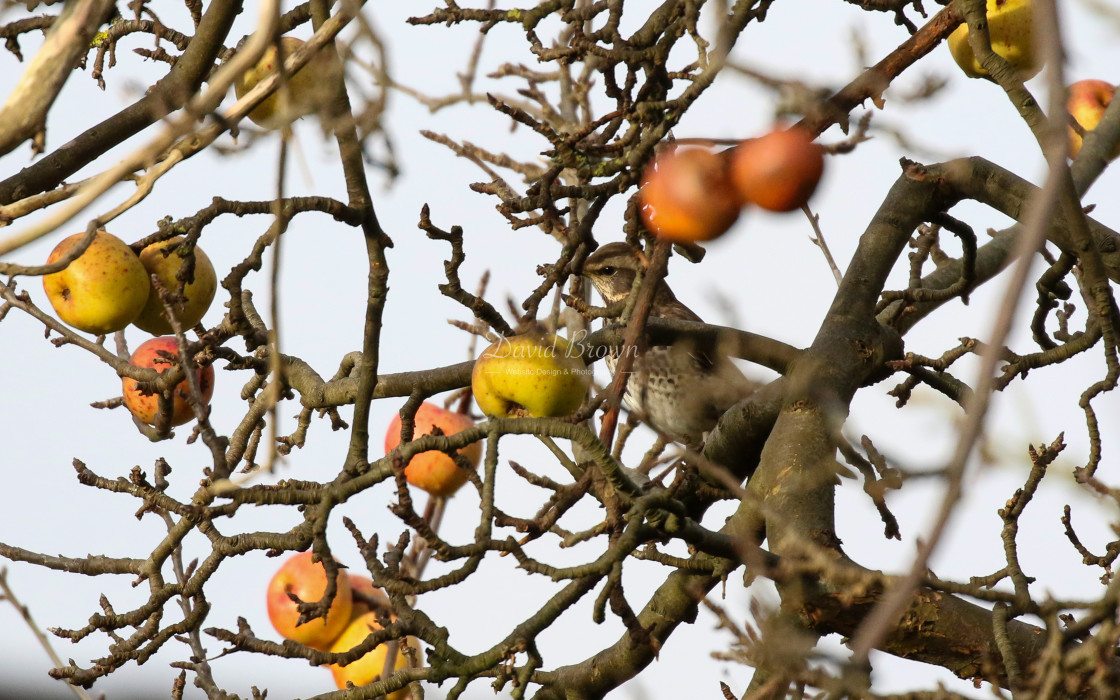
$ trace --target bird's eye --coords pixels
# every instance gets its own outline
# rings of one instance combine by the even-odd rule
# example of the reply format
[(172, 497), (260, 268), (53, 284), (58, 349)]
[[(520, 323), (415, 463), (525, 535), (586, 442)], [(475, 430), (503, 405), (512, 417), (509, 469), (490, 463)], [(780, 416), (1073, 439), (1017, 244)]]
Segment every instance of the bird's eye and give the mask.
[(600, 273), (604, 276), (612, 276), (616, 273), (616, 268), (611, 266), (606, 266), (600, 269)]

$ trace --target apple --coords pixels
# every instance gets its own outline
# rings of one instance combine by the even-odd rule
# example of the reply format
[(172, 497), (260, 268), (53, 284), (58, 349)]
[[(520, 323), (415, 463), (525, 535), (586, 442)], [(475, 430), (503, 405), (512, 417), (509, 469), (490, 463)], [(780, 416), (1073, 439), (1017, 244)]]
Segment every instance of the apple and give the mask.
[[(1033, 9), (1032, 0), (987, 0), (986, 13), (991, 47), (994, 52), (1006, 60), (1019, 74), (1021, 79), (1026, 80), (1037, 74), (1042, 66), (1033, 53)], [(974, 78), (987, 77), (988, 73), (977, 60), (968, 41), (969, 30), (966, 22), (962, 24), (948, 37), (948, 45), (953, 58), (967, 75)]]
[[(380, 644), (360, 658), (344, 667), (333, 663), (329, 666), (338, 689), (346, 689), (348, 681), (357, 686), (366, 685), (379, 679), (384, 669), (389, 644)], [(346, 652), (364, 641), (371, 631), (382, 629), (382, 625), (378, 621), (377, 613), (370, 611), (354, 618), (331, 645), (329, 651), (333, 653)], [(402, 644), (399, 640), (394, 666), (397, 670), (409, 667), (409, 660), (402, 647), (406, 644), (418, 653), (420, 648), (416, 638), (408, 637)], [(407, 700), (409, 692), (406, 687), (387, 695), (387, 700)]]
[(484, 350), (476, 361), (472, 373), (472, 389), (478, 406), (486, 415), (494, 417), (508, 416), (559, 417), (571, 415), (582, 404), (591, 382), (591, 371), (583, 362), (577, 348), (566, 340), (555, 335), (531, 332), (499, 340)]
[[(1115, 90), (1113, 85), (1101, 80), (1088, 79), (1078, 81), (1068, 86), (1067, 111), (1086, 133), (1096, 128), (1113, 98)], [(1082, 136), (1074, 128), (1070, 127), (1070, 157), (1076, 157), (1082, 146)], [(1117, 144), (1108, 160), (1112, 160), (1120, 156), (1120, 144)]]
[(349, 580), (352, 597), (350, 621), (372, 610), (370, 603), (387, 610), (390, 605), (389, 597), (383, 590), (375, 586), (369, 577), (349, 572)]
[[(279, 87), (247, 114), (248, 118), (259, 126), (269, 129), (278, 129), (295, 119), (314, 113), (333, 98), (337, 82), (342, 76), (342, 68), (334, 47), (327, 44), (299, 70), (287, 79), (287, 105), (281, 105), (282, 92)], [(239, 100), (264, 78), (278, 72), (280, 64), (277, 48), (274, 44), (266, 50), (256, 65), (245, 72), (234, 84), (235, 94)], [(285, 60), (305, 43), (297, 38), (284, 36), (280, 38)]]
[[(149, 275), (156, 275), (163, 287), (173, 294), (179, 295), (182, 286), (181, 301), (173, 305), (176, 315), (183, 329), (193, 328), (203, 318), (216, 293), (217, 279), (215, 269), (207, 255), (198, 246), (193, 249), (194, 265), (193, 280), (184, 287), (177, 277), (186, 260), (173, 250), (182, 242), (183, 237), (174, 237), (166, 241), (152, 244), (144, 248), (139, 255), (140, 260)], [(153, 335), (162, 335), (172, 333), (173, 329), (164, 315), (164, 306), (155, 287), (151, 287), (145, 307), (132, 324)]]
[[(446, 454), (437, 450), (431, 450), (413, 456), (405, 468), (405, 477), (409, 483), (435, 496), (450, 497), (467, 481), (468, 473), (457, 466), (454, 460)], [(415, 415), (413, 439), (433, 433), (433, 428), (437, 427), (446, 435), (454, 434), (474, 425), (474, 421), (465, 415), (446, 410), (431, 403), (425, 402), (420, 405)], [(385, 439), (385, 450), (387, 454), (401, 443), (401, 419), (398, 413), (390, 422)], [(458, 453), (465, 456), (476, 470), (482, 455), (482, 443), (478, 441), (460, 449)]]
[[(143, 264), (127, 244), (111, 234), (99, 230), (87, 249), (64, 269), (43, 277), (44, 289), (52, 305), (62, 321), (75, 328), (89, 333), (106, 334), (123, 329), (139, 315), (147, 300), (150, 284)], [(56, 262), (65, 256), (86, 234), (80, 233), (66, 238), (53, 249), (47, 260), (48, 264)]]
[[(174, 336), (163, 336), (150, 339), (137, 347), (129, 360), (134, 366), (154, 368), (161, 373), (174, 366), (179, 356), (178, 342)], [(124, 376), (122, 383), (124, 404), (137, 419), (150, 425), (155, 425), (159, 410), (159, 396), (155, 394), (141, 394), (137, 380)], [(190, 402), (190, 388), (185, 377), (171, 392), (173, 405), (170, 426), (182, 425), (195, 417)], [(204, 405), (209, 402), (213, 393), (215, 376), (213, 366), (195, 367), (195, 375)]]
[(677, 242), (707, 241), (719, 237), (729, 229), (740, 216), (741, 202), (728, 177), (725, 159), (707, 149), (670, 147), (659, 154), (645, 169), (639, 190), (640, 212), (644, 225), (657, 236)]
[(743, 141), (735, 148), (731, 158), (731, 178), (741, 198), (770, 211), (787, 212), (799, 209), (807, 202), (816, 189), (824, 168), (824, 149), (813, 141), (812, 136), (804, 130), (795, 127), (788, 129), (776, 129), (761, 137)]
[(349, 575), (341, 568), (336, 594), (325, 618), (314, 619), (297, 626), (300, 615), (297, 603), (290, 598), (288, 593), (292, 593), (304, 602), (316, 602), (322, 598), (326, 590), (328, 580), (325, 568), (321, 562), (312, 561), (312, 552), (302, 552), (289, 557), (280, 567), (269, 582), (266, 595), (266, 601), (269, 618), (276, 631), (284, 637), (319, 650), (327, 650), (349, 623), (352, 609), (352, 595)]

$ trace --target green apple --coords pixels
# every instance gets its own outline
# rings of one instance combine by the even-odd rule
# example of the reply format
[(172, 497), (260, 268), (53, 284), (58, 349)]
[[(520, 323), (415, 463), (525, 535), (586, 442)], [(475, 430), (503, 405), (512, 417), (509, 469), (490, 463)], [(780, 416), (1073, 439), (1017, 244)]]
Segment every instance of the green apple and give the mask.
[[(117, 237), (102, 231), (97, 233), (89, 247), (63, 270), (43, 276), (43, 286), (49, 300), (62, 321), (75, 328), (89, 333), (104, 334), (122, 330), (139, 315), (147, 301), (150, 285), (144, 266), (129, 246)], [(86, 234), (80, 233), (66, 238), (53, 249), (47, 260), (48, 264), (56, 262), (65, 256)]]
[[(1031, 78), (1041, 70), (1041, 64), (1033, 54), (1033, 11), (1032, 0), (987, 0), (986, 11), (991, 46), (994, 52), (1004, 58), (1018, 72), (1023, 80)], [(953, 58), (966, 74), (974, 78), (986, 77), (988, 73), (977, 60), (968, 41), (969, 28), (963, 23), (948, 37), (948, 44)]]
[[(215, 269), (208, 257), (200, 248), (196, 247), (193, 252), (195, 263), (193, 281), (182, 289), (182, 301), (173, 306), (182, 328), (189, 329), (196, 325), (206, 313), (215, 295), (217, 280)], [(176, 276), (186, 260), (176, 252), (171, 252), (183, 241), (182, 237), (175, 237), (165, 241), (147, 246), (138, 257), (149, 275), (156, 275), (163, 287), (174, 294), (179, 294), (181, 283)], [(173, 329), (164, 315), (164, 306), (156, 289), (152, 287), (143, 310), (132, 324), (153, 335), (162, 335), (172, 333)]]
[(486, 415), (494, 417), (506, 416), (558, 417), (570, 415), (582, 404), (591, 382), (591, 369), (586, 366), (575, 347), (562, 338), (549, 334), (528, 333), (500, 339), (483, 351), (475, 363), (472, 374), (472, 389), (478, 406)]

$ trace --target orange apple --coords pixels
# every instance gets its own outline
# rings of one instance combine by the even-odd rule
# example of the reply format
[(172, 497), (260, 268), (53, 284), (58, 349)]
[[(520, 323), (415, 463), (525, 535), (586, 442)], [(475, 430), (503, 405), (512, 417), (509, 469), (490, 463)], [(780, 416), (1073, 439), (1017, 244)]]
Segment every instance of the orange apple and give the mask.
[[(1114, 97), (1115, 87), (1111, 84), (1101, 80), (1088, 79), (1075, 82), (1068, 87), (1067, 111), (1085, 132), (1094, 130)], [(1070, 157), (1076, 157), (1082, 146), (1082, 137), (1072, 126), (1069, 130), (1070, 138)], [(1120, 156), (1120, 143), (1114, 149), (1109, 159), (1114, 159)]]
[[(151, 244), (141, 251), (139, 258), (149, 275), (155, 274), (164, 288), (178, 296), (182, 287), (181, 301), (173, 305), (176, 315), (183, 329), (192, 328), (202, 319), (214, 298), (217, 282), (214, 266), (201, 248), (195, 247), (193, 251), (194, 264), (193, 281), (183, 286), (177, 276), (185, 261), (175, 250), (182, 241), (183, 237), (175, 237), (163, 242)], [(173, 329), (164, 315), (164, 306), (155, 287), (150, 290), (145, 307), (132, 324), (153, 335), (171, 334)]]
[(472, 390), (478, 406), (486, 415), (495, 417), (506, 416), (563, 417), (574, 413), (583, 402), (591, 381), (591, 371), (583, 361), (577, 347), (557, 336), (532, 332), (499, 340), (484, 350), (476, 361), (472, 373)]
[[(293, 75), (287, 77), (287, 105), (281, 103), (282, 96), (279, 88), (248, 113), (248, 118), (259, 126), (270, 129), (279, 129), (290, 121), (318, 111), (333, 97), (337, 82), (342, 76), (342, 67), (333, 46), (326, 45)], [(240, 99), (262, 80), (278, 71), (280, 64), (277, 48), (273, 45), (268, 48), (255, 66), (246, 71), (234, 85), (236, 97)], [(301, 39), (292, 37), (280, 37), (285, 60), (305, 43)]]
[[(454, 460), (442, 451), (430, 450), (413, 456), (405, 468), (405, 476), (409, 483), (435, 496), (450, 497), (467, 481), (468, 473), (457, 466)], [(465, 415), (446, 410), (428, 402), (423, 402), (415, 414), (413, 439), (431, 434), (436, 426), (446, 435), (454, 434), (474, 425), (474, 421)], [(398, 413), (390, 422), (385, 439), (385, 450), (387, 454), (401, 443), (401, 419)], [(460, 449), (459, 454), (464, 455), (476, 469), (481, 459), (483, 442), (479, 441)]]
[(349, 573), (349, 580), (352, 596), (352, 606), (350, 622), (371, 610), (370, 602), (387, 609), (390, 605), (389, 597), (383, 590), (375, 586), (369, 577), (357, 574)]
[(327, 650), (348, 624), (352, 609), (352, 595), (349, 575), (341, 569), (336, 594), (325, 618), (313, 619), (301, 625), (296, 625), (300, 616), (297, 603), (288, 596), (289, 591), (304, 602), (315, 602), (321, 599), (326, 591), (327, 579), (325, 567), (319, 562), (312, 562), (312, 552), (303, 552), (289, 557), (278, 570), (268, 585), (266, 597), (269, 618), (276, 631), (286, 638), (320, 650)]
[[(139, 315), (147, 300), (150, 286), (144, 266), (128, 245), (116, 237), (100, 230), (87, 249), (64, 269), (44, 276), (43, 285), (49, 300), (62, 321), (75, 328), (89, 333), (104, 334), (122, 330)], [(53, 249), (47, 260), (48, 264), (56, 262), (68, 253), (86, 234), (79, 233), (66, 238)]]
[(759, 138), (745, 140), (736, 147), (732, 156), (731, 177), (739, 194), (744, 200), (771, 211), (786, 212), (801, 208), (809, 199), (815, 190), (824, 169), (823, 148), (814, 142), (810, 134), (796, 127), (788, 129), (777, 129)]
[[(350, 681), (356, 686), (366, 685), (379, 679), (384, 669), (389, 644), (380, 644), (357, 660), (345, 666), (334, 664), (329, 666), (338, 688), (344, 689)], [(353, 619), (332, 644), (329, 650), (334, 654), (348, 651), (366, 639), (371, 631), (382, 629), (375, 612), (370, 611)], [(419, 644), (415, 638), (409, 637), (403, 644), (399, 641), (394, 667), (398, 670), (409, 666), (409, 661), (402, 647), (406, 644), (419, 654)], [(386, 696), (389, 700), (406, 700), (408, 696), (407, 686)]]
[(707, 241), (719, 237), (729, 229), (740, 216), (741, 202), (728, 177), (726, 163), (720, 156), (706, 149), (671, 147), (661, 152), (645, 169), (639, 191), (640, 211), (644, 225), (657, 236), (677, 242)]
[[(134, 366), (154, 368), (161, 373), (175, 365), (180, 353), (175, 336), (162, 336), (150, 339), (137, 347), (129, 360)], [(122, 383), (124, 404), (137, 419), (150, 425), (154, 425), (159, 412), (159, 396), (155, 394), (141, 394), (136, 380), (124, 376)], [(190, 388), (185, 378), (171, 390), (172, 406), (171, 426), (181, 425), (195, 418), (190, 402)], [(214, 368), (209, 366), (195, 368), (195, 376), (199, 386), (203, 402), (208, 403), (212, 397), (214, 386)]]

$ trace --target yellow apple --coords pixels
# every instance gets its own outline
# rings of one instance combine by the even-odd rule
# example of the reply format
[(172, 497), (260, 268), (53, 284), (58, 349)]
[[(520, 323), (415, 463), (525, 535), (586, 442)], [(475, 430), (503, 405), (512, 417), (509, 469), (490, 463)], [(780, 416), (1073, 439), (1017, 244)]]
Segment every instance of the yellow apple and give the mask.
[(321, 562), (312, 562), (312, 552), (303, 552), (289, 557), (272, 578), (267, 589), (266, 600), (269, 619), (278, 633), (287, 638), (319, 650), (327, 650), (349, 623), (352, 607), (352, 595), (349, 576), (344, 570), (340, 570), (336, 595), (325, 617), (311, 620), (301, 625), (297, 625), (299, 617), (298, 604), (287, 595), (291, 592), (304, 602), (315, 602), (321, 599), (326, 591), (327, 581), (326, 569)]
[[(1112, 84), (1101, 80), (1088, 79), (1075, 82), (1068, 87), (1067, 111), (1085, 132), (1093, 130), (1099, 123), (1114, 96), (1115, 88)], [(1070, 157), (1076, 157), (1082, 146), (1083, 137), (1070, 126)], [(1120, 156), (1120, 143), (1114, 149), (1109, 159), (1114, 159)]]
[[(175, 366), (174, 361), (180, 355), (177, 340), (174, 336), (164, 336), (150, 339), (138, 346), (130, 358), (130, 363), (135, 366), (152, 368), (161, 373)], [(139, 420), (150, 425), (155, 425), (159, 410), (159, 394), (141, 394), (136, 380), (124, 376), (122, 383), (124, 405)], [(185, 378), (171, 390), (172, 404), (171, 426), (181, 425), (194, 419), (195, 415), (190, 403), (190, 391), (188, 382)], [(203, 403), (208, 403), (213, 394), (215, 373), (212, 365), (194, 368)]]
[[(334, 47), (327, 44), (299, 70), (287, 79), (288, 101), (286, 115), (281, 104), (282, 95), (279, 88), (248, 113), (248, 118), (259, 126), (270, 129), (279, 129), (290, 121), (318, 111), (333, 97), (335, 88), (342, 75), (342, 68)], [(259, 82), (279, 70), (278, 52), (275, 46), (270, 46), (255, 66), (244, 73), (234, 85), (236, 95), (239, 100)], [(302, 40), (292, 37), (281, 37), (285, 60), (304, 44)]]
[[(467, 472), (459, 468), (453, 459), (443, 452), (431, 450), (413, 456), (405, 468), (405, 476), (409, 483), (435, 496), (450, 497), (468, 480)], [(432, 433), (436, 426), (446, 435), (454, 434), (474, 425), (474, 421), (465, 415), (446, 410), (428, 402), (423, 402), (415, 413), (413, 439)], [(388, 428), (385, 440), (385, 452), (390, 452), (401, 443), (401, 419), (398, 413), (392, 420)], [(482, 442), (478, 441), (458, 450), (477, 469), (482, 453)]]
[[(204, 316), (214, 297), (217, 284), (216, 272), (207, 255), (196, 246), (193, 251), (194, 265), (193, 280), (182, 289), (182, 301), (174, 304), (174, 311), (183, 329), (193, 328)], [(140, 254), (139, 258), (149, 275), (155, 274), (166, 290), (178, 296), (182, 284), (176, 276), (186, 260), (173, 250), (183, 241), (182, 237), (175, 237), (166, 241), (149, 245)], [(152, 286), (144, 310), (132, 323), (139, 328), (154, 335), (172, 334), (173, 329), (164, 315), (164, 306), (156, 289)]]
[(487, 416), (506, 416), (560, 417), (569, 415), (578, 409), (585, 397), (591, 381), (591, 371), (582, 360), (577, 348), (564, 339), (553, 335), (537, 333), (526, 334), (500, 339), (483, 351), (475, 363), (472, 374), (472, 389), (479, 407)]
[[(987, 0), (986, 11), (991, 46), (994, 52), (1005, 59), (1018, 72), (1023, 80), (1029, 79), (1038, 73), (1042, 66), (1033, 53), (1033, 11), (1032, 0)], [(948, 38), (948, 45), (954, 60), (968, 76), (975, 78), (986, 77), (988, 73), (977, 60), (968, 41), (969, 30), (966, 23), (962, 23)]]
[[(145, 268), (133, 251), (119, 238), (102, 231), (97, 233), (89, 247), (64, 269), (43, 277), (44, 289), (52, 305), (62, 321), (75, 328), (89, 333), (104, 334), (122, 330), (138, 316), (146, 303), (150, 286)], [(79, 233), (66, 238), (53, 249), (47, 260), (48, 264), (59, 261), (86, 235)]]
[[(334, 664), (329, 666), (338, 688), (344, 689), (350, 681), (356, 686), (366, 685), (379, 679), (384, 670), (388, 644), (380, 644), (357, 660), (345, 666)], [(329, 650), (334, 654), (348, 651), (366, 639), (371, 631), (382, 629), (375, 612), (369, 611), (353, 619), (332, 644)], [(413, 649), (418, 657), (420, 647), (416, 639), (409, 636), (403, 644), (399, 641), (394, 666), (398, 670), (409, 666), (409, 661), (404, 649), (405, 644)], [(386, 696), (388, 700), (406, 700), (408, 692), (407, 686)]]

